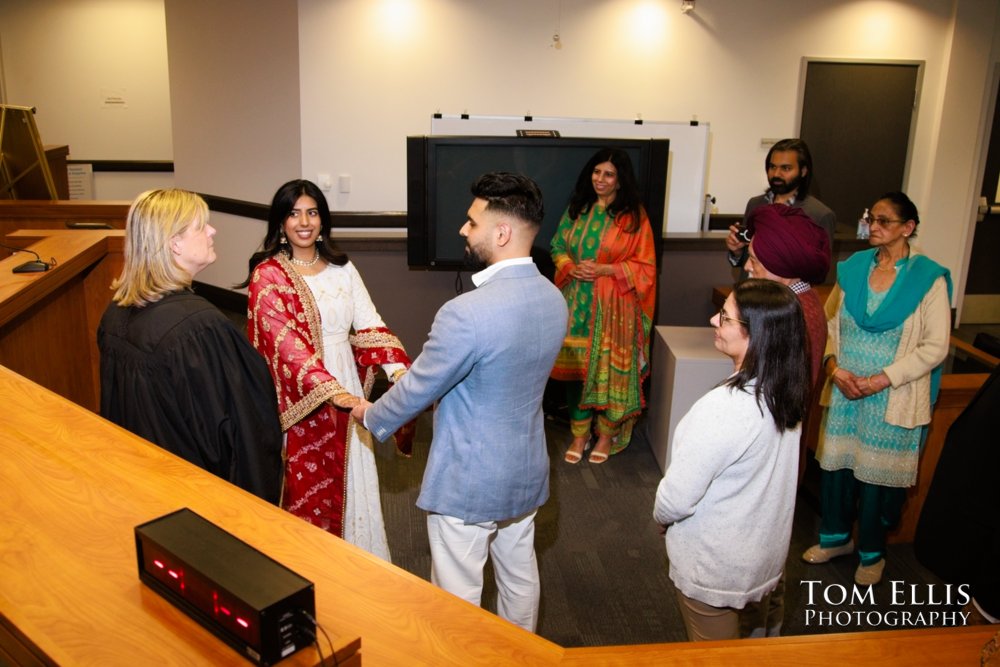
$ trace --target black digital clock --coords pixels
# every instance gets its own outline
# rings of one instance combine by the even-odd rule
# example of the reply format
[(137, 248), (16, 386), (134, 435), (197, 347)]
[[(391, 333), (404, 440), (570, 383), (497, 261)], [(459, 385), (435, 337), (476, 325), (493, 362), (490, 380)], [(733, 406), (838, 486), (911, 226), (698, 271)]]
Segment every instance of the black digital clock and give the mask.
[(315, 614), (314, 588), (312, 583), (190, 510), (185, 508), (136, 527), (135, 534), (139, 575), (143, 582), (253, 662), (262, 665), (271, 665), (313, 642), (316, 629), (311, 619)]

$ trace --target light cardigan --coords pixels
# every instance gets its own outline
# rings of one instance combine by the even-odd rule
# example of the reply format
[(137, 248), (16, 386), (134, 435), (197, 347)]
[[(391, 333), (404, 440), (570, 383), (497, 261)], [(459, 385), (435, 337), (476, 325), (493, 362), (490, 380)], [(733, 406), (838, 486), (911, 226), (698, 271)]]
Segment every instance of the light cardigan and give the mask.
[(684, 595), (715, 607), (743, 608), (748, 602), (758, 601), (776, 587), (784, 567), (790, 541), (796, 492), (801, 424), (780, 434), (762, 397), (760, 406), (752, 393), (756, 385), (749, 383), (745, 391), (722, 386), (713, 389), (695, 403), (678, 424), (672, 444), (671, 461), (657, 489), (653, 513), (656, 523), (668, 526), (665, 538), (672, 582)]
[[(950, 305), (945, 277), (939, 277), (934, 282), (913, 313), (904, 320), (902, 334), (892, 363), (883, 369), (891, 383), (885, 417), (886, 423), (905, 428), (913, 428), (930, 423), (932, 405), (930, 372), (947, 357), (950, 338)], [(826, 311), (828, 322), (828, 340), (824, 358), (840, 356), (840, 319), (844, 294), (838, 284), (832, 291), (826, 303)], [(829, 407), (834, 384), (828, 376), (820, 401), (823, 406)]]

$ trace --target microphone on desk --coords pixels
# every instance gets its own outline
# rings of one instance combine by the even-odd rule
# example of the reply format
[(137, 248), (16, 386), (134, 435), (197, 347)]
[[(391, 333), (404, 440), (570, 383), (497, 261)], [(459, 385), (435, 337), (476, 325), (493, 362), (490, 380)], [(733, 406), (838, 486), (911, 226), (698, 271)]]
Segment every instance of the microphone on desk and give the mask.
[(29, 252), (35, 256), (35, 260), (31, 260), (14, 268), (11, 272), (16, 273), (31, 273), (48, 271), (53, 266), (57, 263), (54, 258), (50, 258), (50, 263), (43, 262), (37, 253), (30, 249), (26, 249), (0, 244), (0, 248), (11, 250), (13, 253), (22, 252)]

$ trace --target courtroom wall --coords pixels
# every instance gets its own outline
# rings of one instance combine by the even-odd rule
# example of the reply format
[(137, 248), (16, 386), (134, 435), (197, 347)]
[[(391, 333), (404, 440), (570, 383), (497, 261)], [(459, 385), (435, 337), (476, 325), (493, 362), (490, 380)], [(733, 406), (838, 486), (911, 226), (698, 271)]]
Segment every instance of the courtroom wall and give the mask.
[(234, 199), (267, 203), (280, 183), (300, 176), (302, 144), (307, 140), (300, 127), (300, 95), (299, 26), (295, 3), (186, 0), (165, 0), (169, 55), (175, 175), (177, 187)]
[(37, 107), (36, 120), (44, 144), (69, 144), (72, 159), (105, 160), (172, 160), (171, 112), (163, 0), (96, 1), (92, 0), (3, 0), (0, 4), (0, 58), (5, 104)]
[[(836, 2), (832, 0), (702, 1), (686, 16), (676, 0), (574, 0), (570, 2), (467, 0), (306, 0), (256, 4), (250, 13), (244, 0), (145, 0), (125, 1), (8, 0), (0, 5), (0, 39), (8, 98), (48, 100), (39, 114), (46, 143), (70, 143), (74, 157), (110, 157), (124, 141), (145, 159), (175, 158), (177, 184), (221, 196), (267, 203), (277, 185), (287, 177), (350, 174), (351, 193), (329, 193), (332, 207), (342, 211), (399, 211), (406, 208), (405, 135), (428, 133), (432, 112), (612, 118), (682, 121), (694, 118), (711, 124), (707, 185), (721, 213), (740, 213), (748, 197), (764, 189), (762, 166), (767, 140), (797, 134), (804, 57), (925, 62), (906, 188), (924, 213), (921, 234), (933, 257), (951, 267), (960, 290), (975, 201), (985, 112), (996, 81), (998, 5), (980, 0), (908, 0), (904, 2)], [(140, 137), (126, 124), (108, 131), (106, 113), (88, 124), (48, 108), (85, 108), (103, 79), (129, 82), (135, 106), (114, 117), (121, 121), (138, 116), (139, 93), (149, 93), (149, 105), (164, 95), (163, 49), (169, 46), (171, 126), (151, 112)], [(242, 277), (249, 238), (241, 220), (220, 217), (219, 247), (233, 247), (211, 270), (213, 284), (228, 285)], [(93, 17), (132, 6), (146, 10), (139, 18), (106, 34)], [(141, 84), (118, 72), (157, 51)], [(101, 33), (103, 40), (75, 49), (84, 38), (69, 27), (76, 20), (78, 33)], [(44, 49), (57, 55), (40, 66), (31, 54)], [(150, 15), (165, 13), (168, 40)], [(51, 32), (35, 27), (51, 22), (59, 29)], [(160, 145), (170, 145), (175, 154), (164, 156)], [(14, 33), (30, 29), (31, 41)]]

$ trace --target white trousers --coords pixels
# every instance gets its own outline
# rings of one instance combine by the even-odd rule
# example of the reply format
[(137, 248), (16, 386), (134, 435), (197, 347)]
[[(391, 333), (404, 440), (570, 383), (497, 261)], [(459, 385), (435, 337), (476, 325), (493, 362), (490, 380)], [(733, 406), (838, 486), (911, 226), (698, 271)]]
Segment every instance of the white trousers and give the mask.
[(458, 518), (430, 513), (427, 518), (428, 534), (432, 560), (431, 579), (433, 584), (477, 606), (481, 604), (483, 581), (483, 570), (487, 557), (491, 555), (498, 589), (497, 610), (498, 616), (534, 633), (537, 627), (540, 596), (540, 581), (534, 547), (534, 524), (536, 510), (513, 519), (469, 524)]

